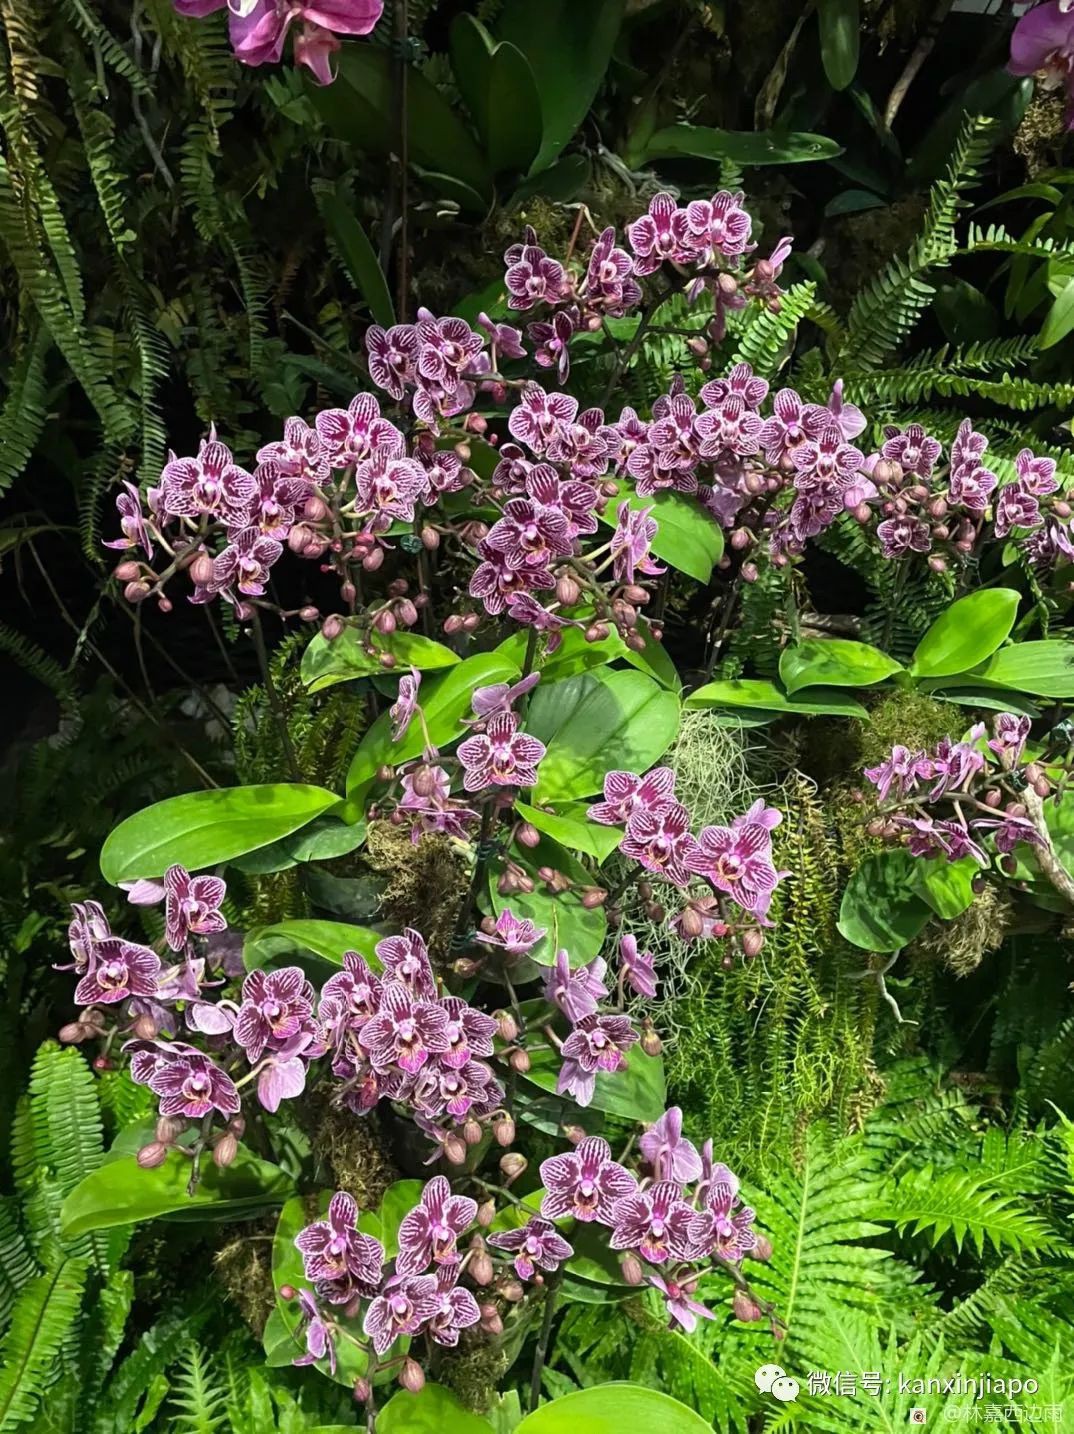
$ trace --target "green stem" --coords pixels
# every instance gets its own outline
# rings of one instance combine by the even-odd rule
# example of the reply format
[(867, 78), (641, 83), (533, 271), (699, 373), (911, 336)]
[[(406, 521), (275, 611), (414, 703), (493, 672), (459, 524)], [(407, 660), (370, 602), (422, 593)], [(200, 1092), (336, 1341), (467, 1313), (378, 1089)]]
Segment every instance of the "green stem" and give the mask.
[(547, 1288), (546, 1299), (541, 1328), (535, 1353), (529, 1393), (529, 1406), (531, 1412), (537, 1409), (540, 1397), (541, 1379), (547, 1357), (558, 1298), (558, 1284), (548, 1283)]

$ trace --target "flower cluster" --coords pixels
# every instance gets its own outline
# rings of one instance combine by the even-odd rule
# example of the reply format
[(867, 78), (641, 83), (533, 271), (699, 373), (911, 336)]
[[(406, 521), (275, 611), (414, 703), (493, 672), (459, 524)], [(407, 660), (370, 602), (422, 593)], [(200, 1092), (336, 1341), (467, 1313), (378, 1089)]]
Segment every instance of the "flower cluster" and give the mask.
[(367, 35), (374, 29), (383, 11), (383, 0), (172, 0), (179, 15), (189, 18), (202, 18), (224, 9), (228, 11), (229, 35), (235, 57), (243, 64), (254, 66), (280, 62), (292, 23), (301, 22), (294, 39), (294, 61), (310, 69), (319, 83), (328, 85), (334, 79), (331, 58), (340, 48), (339, 35), (358, 36)]
[(1013, 851), (1020, 843), (1040, 848), (1047, 844), (1046, 832), (1027, 810), (1026, 792), (1040, 800), (1052, 789), (1042, 763), (1025, 758), (1031, 723), (1028, 717), (1002, 712), (995, 717), (990, 739), (984, 723), (973, 724), (963, 741), (945, 737), (929, 752), (895, 745), (888, 759), (864, 773), (876, 790), (881, 814), (869, 824), (871, 833), (904, 842), (913, 856), (944, 857), (948, 862), (971, 856), (983, 869), (993, 864), (984, 844), (990, 842), (1005, 868), (1014, 869)]
[[(294, 1361), (300, 1365), (326, 1359), (334, 1371), (339, 1341), (349, 1341), (368, 1355), (367, 1373), (356, 1393), (368, 1400), (375, 1374), (398, 1369), (400, 1382), (414, 1391), (424, 1376), (414, 1360), (393, 1350), (398, 1340), (424, 1334), (436, 1345), (455, 1347), (463, 1330), (477, 1326), (487, 1338), (503, 1332), (502, 1309), (525, 1298), (524, 1285), (542, 1286), (575, 1256), (568, 1236), (575, 1223), (592, 1225), (619, 1259), (623, 1280), (634, 1285), (648, 1284), (662, 1293), (670, 1323), (692, 1332), (699, 1319), (716, 1317), (694, 1297), (700, 1280), (715, 1268), (731, 1272), (740, 1291), (748, 1288), (739, 1268), (746, 1257), (767, 1258), (771, 1247), (754, 1229), (754, 1212), (741, 1201), (737, 1178), (713, 1157), (711, 1140), (700, 1152), (682, 1133), (682, 1112), (674, 1107), (642, 1132), (631, 1170), (601, 1137), (584, 1137), (570, 1150), (542, 1161), (540, 1213), (507, 1192), (511, 1206), (498, 1217), (495, 1203), (455, 1192), (445, 1176), (433, 1177), (398, 1225), (397, 1254), (388, 1260), (383, 1243), (359, 1229), (359, 1209), (351, 1195), (339, 1191), (330, 1198), (325, 1216), (306, 1226), (295, 1239), (311, 1289), (281, 1288), (281, 1298), (298, 1303), (299, 1320), (305, 1327), (306, 1351)], [(749, 1317), (762, 1318), (763, 1308), (751, 1301)]]
[[(589, 819), (606, 825), (626, 827), (618, 849), (660, 880), (686, 892), (696, 876), (704, 879), (711, 889), (708, 895), (690, 898), (672, 923), (686, 939), (724, 937), (737, 927), (727, 911), (727, 899), (760, 926), (772, 926), (767, 915), (777, 884), (790, 873), (774, 866), (771, 833), (781, 820), (781, 813), (758, 799), (747, 812), (733, 819), (729, 826), (707, 826), (694, 837), (689, 810), (674, 797), (675, 776), (671, 768), (656, 768), (642, 778), (625, 771), (611, 771), (604, 779), (603, 801), (589, 807)], [(761, 950), (761, 932), (747, 929), (742, 946), (749, 955)]]

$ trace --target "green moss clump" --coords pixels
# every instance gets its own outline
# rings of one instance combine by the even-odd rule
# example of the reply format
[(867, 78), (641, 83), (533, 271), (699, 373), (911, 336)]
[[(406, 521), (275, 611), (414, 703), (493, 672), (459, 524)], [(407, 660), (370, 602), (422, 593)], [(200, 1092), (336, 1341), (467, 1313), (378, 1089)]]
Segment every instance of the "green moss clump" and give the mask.
[(860, 727), (860, 763), (861, 767), (876, 765), (888, 757), (894, 745), (901, 744), (913, 750), (932, 748), (944, 735), (954, 735), (963, 725), (960, 710), (912, 690), (897, 690), (877, 704), (870, 713), (870, 722)]
[(399, 1172), (383, 1140), (379, 1123), (375, 1115), (360, 1116), (330, 1104), (326, 1097), (314, 1095), (307, 1104), (308, 1126), (312, 1148), (325, 1170), (327, 1183), (352, 1194), (362, 1210), (375, 1209), (390, 1185), (399, 1178)]
[(988, 954), (999, 949), (1005, 939), (1012, 915), (1013, 904), (1005, 889), (989, 882), (960, 916), (949, 922), (931, 922), (914, 944), (914, 951), (938, 957), (956, 976), (963, 977), (974, 971)]
[(213, 1270), (215, 1276), (255, 1336), (260, 1339), (275, 1304), (275, 1295), (271, 1264), (273, 1220), (264, 1221), (231, 1239), (213, 1254)]
[(437, 1380), (452, 1390), (466, 1407), (480, 1414), (489, 1408), (508, 1367), (508, 1356), (500, 1345), (489, 1342), (486, 1336), (467, 1330), (462, 1332), (458, 1347), (444, 1352), (437, 1373)]
[(466, 886), (467, 875), (462, 858), (447, 839), (426, 835), (416, 844), (411, 841), (409, 830), (386, 822), (370, 824), (365, 851), (366, 862), (372, 870), (386, 878), (381, 897), (381, 910), (393, 926), (400, 929), (409, 926), (419, 930), (425, 938), (434, 963), (446, 963), (450, 958), (450, 943), (458, 906)]

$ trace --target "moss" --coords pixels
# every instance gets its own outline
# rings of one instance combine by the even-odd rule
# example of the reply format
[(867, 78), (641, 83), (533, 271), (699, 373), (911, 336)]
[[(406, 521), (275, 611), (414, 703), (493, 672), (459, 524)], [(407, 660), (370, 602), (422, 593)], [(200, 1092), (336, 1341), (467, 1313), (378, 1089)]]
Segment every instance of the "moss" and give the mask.
[(1005, 939), (1012, 915), (1013, 903), (1005, 890), (990, 882), (976, 897), (967, 910), (950, 922), (932, 922), (914, 944), (914, 951), (937, 957), (958, 977), (967, 976), (979, 966), (986, 955), (999, 949)]
[(425, 835), (417, 844), (412, 842), (407, 828), (394, 826), (386, 821), (370, 824), (365, 851), (366, 861), (371, 869), (386, 878), (380, 900), (383, 914), (393, 927), (411, 926), (421, 931), (427, 942), (434, 963), (446, 963), (450, 955), (450, 943), (457, 910), (467, 881), (467, 872), (462, 858), (446, 838)]
[(377, 1207), (389, 1186), (399, 1178), (399, 1172), (386, 1147), (377, 1115), (360, 1116), (332, 1105), (327, 1097), (317, 1093), (306, 1103), (306, 1118), (312, 1147), (323, 1169), (325, 1182), (352, 1194), (363, 1210)]
[(1038, 87), (1012, 140), (1013, 149), (1024, 159), (1028, 177), (1032, 179), (1042, 172), (1059, 164), (1063, 143), (1066, 138), (1065, 107), (1061, 92), (1050, 92)]
[(945, 735), (950, 735), (963, 725), (959, 710), (912, 690), (899, 690), (884, 698), (871, 710), (869, 723), (860, 725), (860, 762), (863, 767), (877, 764), (889, 756), (892, 747), (900, 743), (914, 750), (931, 747)]
[(215, 1276), (254, 1334), (260, 1338), (275, 1304), (271, 1257), (274, 1220), (266, 1220), (233, 1237), (213, 1255), (213, 1268)]
[(457, 1348), (443, 1352), (437, 1373), (437, 1380), (452, 1390), (464, 1405), (478, 1413), (486, 1411), (490, 1406), (508, 1366), (508, 1356), (501, 1346), (489, 1342), (487, 1336), (473, 1330), (464, 1330)]

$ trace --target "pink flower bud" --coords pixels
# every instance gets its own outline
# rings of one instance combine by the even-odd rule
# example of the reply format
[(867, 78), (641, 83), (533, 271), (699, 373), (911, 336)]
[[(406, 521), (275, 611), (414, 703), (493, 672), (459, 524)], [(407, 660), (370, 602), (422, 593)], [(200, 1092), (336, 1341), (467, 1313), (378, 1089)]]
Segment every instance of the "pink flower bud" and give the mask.
[(284, 1284), (279, 1287), (278, 1292), (279, 1298), (286, 1302), (292, 1301), (296, 1296), (297, 1292), (294, 1287), (289, 1284)]
[(481, 1314), (480, 1327), (488, 1334), (494, 1337), (503, 1333), (503, 1322), (494, 1303), (489, 1302), (480, 1306)]
[(91, 1032), (89, 1028), (79, 1021), (74, 1021), (61, 1027), (58, 1034), (59, 1041), (64, 1044), (78, 1044), (87, 1039)]
[(141, 572), (141, 566), (137, 561), (126, 560), (117, 565), (114, 571), (114, 577), (121, 582), (126, 583), (139, 579)]
[(517, 1021), (512, 1013), (505, 1011), (500, 1011), (496, 1018), (498, 1022), (498, 1033), (505, 1042), (512, 1043), (518, 1038), (519, 1031)]
[(137, 1164), (143, 1169), (152, 1169), (160, 1166), (167, 1157), (169, 1147), (158, 1141), (147, 1144), (140, 1148), (137, 1154)]
[(527, 1052), (521, 1048), (517, 1048), (511, 1052), (509, 1059), (509, 1064), (514, 1071), (519, 1074), (525, 1074), (531, 1069), (531, 1060)]
[(327, 642), (333, 642), (341, 635), (345, 627), (344, 619), (339, 614), (331, 614), (324, 621), (322, 625), (321, 634)]
[(493, 1261), (487, 1252), (482, 1251), (471, 1259), (467, 1267), (471, 1278), (476, 1285), (484, 1287), (491, 1283), (495, 1274)]
[(504, 1299), (511, 1303), (517, 1303), (524, 1298), (525, 1291), (521, 1283), (517, 1280), (509, 1280), (502, 1286), (501, 1293)]
[(566, 607), (573, 607), (579, 602), (581, 595), (581, 587), (574, 578), (566, 575), (558, 579), (556, 585), (556, 597), (558, 602)]
[(397, 659), (394, 654), (385, 652), (379, 655), (379, 659), (380, 665), (386, 669), (393, 669), (397, 664)]
[(508, 1151), (500, 1158), (499, 1167), (501, 1172), (508, 1184), (519, 1178), (524, 1173), (528, 1166), (528, 1161), (520, 1152)]
[(606, 890), (599, 888), (590, 888), (584, 892), (581, 898), (581, 903), (584, 908), (588, 910), (594, 910), (604, 905), (608, 894)]
[(212, 1155), (213, 1162), (217, 1167), (222, 1169), (228, 1167), (236, 1158), (239, 1147), (238, 1141), (234, 1135), (229, 1132), (224, 1134), (216, 1143), (213, 1148)]
[(663, 1048), (661, 1039), (655, 1030), (650, 1025), (641, 1035), (639, 1043), (644, 1053), (651, 1057), (659, 1056)]
[(149, 585), (143, 581), (131, 581), (124, 587), (124, 596), (127, 601), (134, 604), (141, 602), (149, 595), (150, 589)]
[(158, 1024), (149, 1014), (141, 1014), (135, 1020), (132, 1026), (133, 1033), (139, 1040), (155, 1040), (159, 1032)]
[(297, 555), (307, 553), (314, 541), (314, 536), (310, 530), (301, 524), (296, 524), (290, 529), (287, 539), (288, 548)]
[(471, 1117), (464, 1122), (462, 1129), (463, 1139), (467, 1145), (472, 1146), (480, 1143), (484, 1133), (480, 1124), (475, 1118)]
[(515, 1122), (511, 1116), (503, 1115), (494, 1121), (493, 1126), (494, 1137), (498, 1145), (502, 1148), (509, 1147), (513, 1142), (516, 1132)]
[(419, 1393), (425, 1384), (425, 1375), (419, 1364), (414, 1359), (407, 1357), (404, 1362), (399, 1377), (399, 1382), (402, 1388), (413, 1394)]
[(303, 518), (312, 523), (321, 523), (329, 516), (329, 509), (321, 497), (315, 494), (307, 499), (303, 509)]
[(463, 957), (456, 960), (452, 966), (453, 972), (463, 980), (469, 980), (479, 974), (482, 964), (470, 958)]
[(363, 1377), (359, 1377), (355, 1382), (353, 1388), (353, 1397), (359, 1404), (364, 1404), (368, 1402), (372, 1395), (372, 1386), (370, 1381)]
[(413, 602), (408, 599), (404, 599), (397, 605), (396, 612), (399, 621), (406, 627), (411, 627), (418, 621), (418, 612)]
[(463, 628), (466, 632), (471, 633), (475, 631), (481, 624), (481, 615), (477, 613), (469, 613), (463, 617)]
[(535, 848), (539, 843), (541, 838), (538, 830), (530, 822), (522, 822), (519, 827), (516, 834), (517, 841), (522, 845), (530, 849)]
[(750, 1252), (751, 1258), (761, 1262), (766, 1262), (770, 1260), (773, 1252), (771, 1242), (764, 1236), (759, 1233), (756, 1237), (756, 1244), (753, 1250)]
[(759, 930), (754, 929), (746, 931), (742, 938), (742, 944), (744, 955), (748, 958), (752, 959), (759, 955), (765, 944), (764, 934)]
[(298, 615), (301, 620), (307, 622), (313, 622), (318, 620), (320, 615), (318, 607), (308, 605), (300, 609)]
[(620, 1260), (620, 1273), (625, 1284), (632, 1286), (640, 1286), (644, 1279), (644, 1269), (638, 1257), (631, 1252), (622, 1256)]
[(420, 536), (423, 547), (428, 551), (434, 551), (439, 548), (441, 540), (439, 532), (433, 527), (427, 525), (422, 528)]
[(228, 1120), (226, 1128), (241, 1140), (246, 1128), (246, 1122), (243, 1116), (237, 1115)]
[(395, 632), (397, 625), (396, 619), (394, 615), (390, 610), (385, 608), (380, 611), (374, 620), (374, 627), (383, 635), (389, 635)]
[(463, 615), (452, 613), (443, 621), (443, 630), (445, 634), (450, 636), (455, 635), (463, 629)]
[(186, 1128), (186, 1121), (179, 1117), (171, 1116), (163, 1116), (157, 1119), (155, 1131), (157, 1140), (167, 1145), (174, 1143)]
[(734, 1316), (740, 1321), (750, 1323), (755, 1322), (763, 1318), (763, 1311), (754, 1299), (742, 1288), (736, 1288), (732, 1302)]
[(383, 565), (384, 559), (384, 550), (380, 547), (376, 547), (366, 554), (361, 561), (361, 565), (364, 571), (369, 572), (375, 572)]
[(115, 1062), (110, 1058), (104, 1055), (98, 1055), (92, 1063), (93, 1069), (99, 1071), (103, 1071), (115, 1069)]
[(737, 551), (743, 551), (751, 546), (754, 540), (754, 536), (749, 529), (739, 527), (734, 530), (731, 535), (730, 544), (733, 549)]
[(479, 1205), (476, 1217), (477, 1222), (480, 1227), (486, 1229), (490, 1227), (496, 1216), (497, 1211), (495, 1201), (491, 1197)]
[(747, 562), (742, 565), (740, 570), (740, 574), (743, 580), (748, 583), (755, 583), (759, 577), (759, 571), (755, 563)]
[(467, 1158), (467, 1147), (464, 1141), (454, 1134), (449, 1134), (444, 1141), (443, 1148), (445, 1158), (450, 1164), (463, 1165)]
[(572, 1144), (577, 1144), (582, 1140), (586, 1138), (586, 1131), (580, 1125), (574, 1124), (567, 1124), (562, 1127), (564, 1137)]

